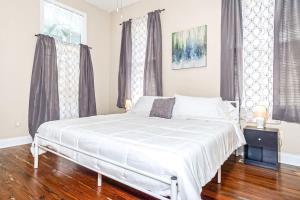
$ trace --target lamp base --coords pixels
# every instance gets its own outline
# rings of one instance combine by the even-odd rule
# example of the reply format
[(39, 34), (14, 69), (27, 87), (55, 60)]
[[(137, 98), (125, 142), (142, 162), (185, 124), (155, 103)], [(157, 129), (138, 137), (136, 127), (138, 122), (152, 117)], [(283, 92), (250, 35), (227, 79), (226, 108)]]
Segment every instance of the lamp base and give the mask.
[(265, 127), (265, 122), (264, 118), (260, 117), (259, 117), (257, 118), (256, 119), (256, 127), (259, 129), (264, 129)]

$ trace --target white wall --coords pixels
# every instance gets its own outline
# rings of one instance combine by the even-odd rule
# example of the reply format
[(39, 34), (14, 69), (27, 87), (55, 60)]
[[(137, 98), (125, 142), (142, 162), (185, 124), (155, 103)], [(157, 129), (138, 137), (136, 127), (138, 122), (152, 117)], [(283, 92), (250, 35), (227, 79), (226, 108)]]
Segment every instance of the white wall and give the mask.
[[(162, 22), (163, 48), (163, 92), (165, 96), (172, 95), (176, 93), (181, 94), (192, 95), (219, 96), (220, 69), (219, 71), (220, 55), (220, 29), (221, 22), (220, 18), (221, 0), (184, 0), (143, 0), (133, 5), (125, 8), (123, 12), (125, 19), (138, 17), (143, 15), (152, 10), (165, 8), (167, 10), (161, 14)], [(171, 33), (206, 24), (208, 25), (208, 40), (207, 67), (182, 70), (171, 70)], [(117, 113), (118, 109), (116, 107), (118, 68), (121, 36), (120, 15), (113, 12), (112, 21), (112, 51), (111, 84), (111, 97), (110, 101), (112, 111)]]
[[(161, 14), (163, 34), (163, 92), (165, 96), (172, 95), (176, 93), (187, 95), (202, 96), (220, 96), (220, 46), (221, 24), (221, 0), (147, 0), (143, 0), (135, 4), (127, 7), (123, 10), (124, 20), (141, 16), (153, 10), (165, 8), (167, 10)], [(175, 32), (204, 24), (208, 24), (208, 37), (207, 68), (200, 68), (180, 70), (171, 70), (171, 33)], [(112, 63), (110, 75), (110, 106), (111, 112), (121, 112), (116, 107), (118, 69), (121, 35), (120, 14), (112, 13)], [(300, 156), (300, 147), (299, 143), (300, 137), (300, 125), (291, 123), (282, 122), (280, 125), (271, 125), (280, 129), (281, 147), (281, 151), (286, 153), (293, 154)]]
[[(10, 138), (28, 135), (27, 121), (28, 111), (29, 91), (33, 61), (36, 39), (35, 34), (39, 33), (40, 27), (40, 0), (8, 0), (6, 1), (1, 1), (0, 14), (0, 22), (1, 26), (0, 37), (0, 138)], [(110, 14), (91, 5), (82, 0), (61, 0), (60, 2), (83, 12), (87, 13), (87, 44), (93, 48), (91, 51), (94, 68), (96, 97), (98, 113), (107, 113), (109, 105), (109, 76), (108, 78), (110, 63), (110, 47), (111, 19)], [(16, 123), (20, 123), (20, 127), (16, 127)]]

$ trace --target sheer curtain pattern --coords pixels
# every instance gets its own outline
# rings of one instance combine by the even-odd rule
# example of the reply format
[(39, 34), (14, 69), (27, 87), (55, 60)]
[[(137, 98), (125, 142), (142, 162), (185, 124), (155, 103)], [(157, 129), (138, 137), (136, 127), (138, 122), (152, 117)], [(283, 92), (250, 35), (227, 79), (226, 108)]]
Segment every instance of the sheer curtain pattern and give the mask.
[(134, 105), (140, 97), (143, 96), (143, 89), (144, 75), (145, 59), (147, 40), (147, 23), (148, 17), (146, 14), (146, 16), (136, 19), (132, 20), (132, 60), (131, 81), (131, 99), (133, 103)]
[(274, 12), (275, 0), (243, 0), (242, 3), (243, 31), (243, 92), (242, 113), (242, 117), (248, 119), (252, 118), (252, 108), (258, 105), (263, 105), (267, 107), (271, 117), (273, 101), (273, 54), (274, 32)]
[(80, 57), (80, 46), (78, 45), (67, 44), (56, 40), (57, 57), (58, 79), (59, 104), (60, 112), (60, 119), (64, 119), (75, 118), (79, 117), (79, 106), (78, 102), (79, 96), (79, 77), (80, 71), (79, 67)]

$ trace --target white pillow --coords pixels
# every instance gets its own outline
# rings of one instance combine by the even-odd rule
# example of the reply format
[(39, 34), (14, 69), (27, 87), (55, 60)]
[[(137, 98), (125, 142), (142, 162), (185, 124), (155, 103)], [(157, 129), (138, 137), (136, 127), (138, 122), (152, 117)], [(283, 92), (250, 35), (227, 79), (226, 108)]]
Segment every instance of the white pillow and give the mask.
[(205, 118), (226, 119), (227, 117), (222, 106), (224, 106), (222, 103), (222, 99), (219, 97), (208, 98), (204, 97), (195, 97), (185, 96), (175, 95), (176, 99), (176, 100), (173, 111), (173, 118), (184, 119), (190, 119)]
[(152, 96), (144, 96), (140, 97), (136, 104), (133, 107), (131, 111), (133, 113), (140, 114), (145, 116), (149, 116), (152, 108), (153, 103), (155, 99), (166, 98), (170, 98), (170, 97)]

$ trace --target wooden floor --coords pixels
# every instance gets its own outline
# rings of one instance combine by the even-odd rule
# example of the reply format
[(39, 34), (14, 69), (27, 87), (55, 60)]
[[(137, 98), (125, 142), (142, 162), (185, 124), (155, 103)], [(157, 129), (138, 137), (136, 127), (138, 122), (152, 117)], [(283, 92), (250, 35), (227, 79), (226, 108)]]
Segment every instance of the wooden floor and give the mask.
[[(0, 200), (5, 200), (9, 199), (13, 200), (40, 199), (38, 200), (58, 199), (62, 200), (73, 199), (87, 200), (91, 199), (118, 200), (151, 199), (151, 198), (120, 184), (105, 178), (102, 187), (97, 187), (96, 179), (97, 175), (93, 172), (49, 153), (40, 156), (39, 170), (33, 170), (33, 159), (30, 153), (28, 145), (4, 149), (0, 149)], [(235, 161), (236, 157), (232, 157), (226, 162), (222, 168), (222, 184), (218, 185), (214, 179), (203, 189), (202, 195), (202, 199), (208, 200), (215, 199), (227, 200), (234, 199), (244, 200), (249, 199), (253, 200), (258, 199), (270, 200), (285, 199), (300, 199), (300, 169), (289, 166), (282, 166), (279, 172), (246, 165)]]

